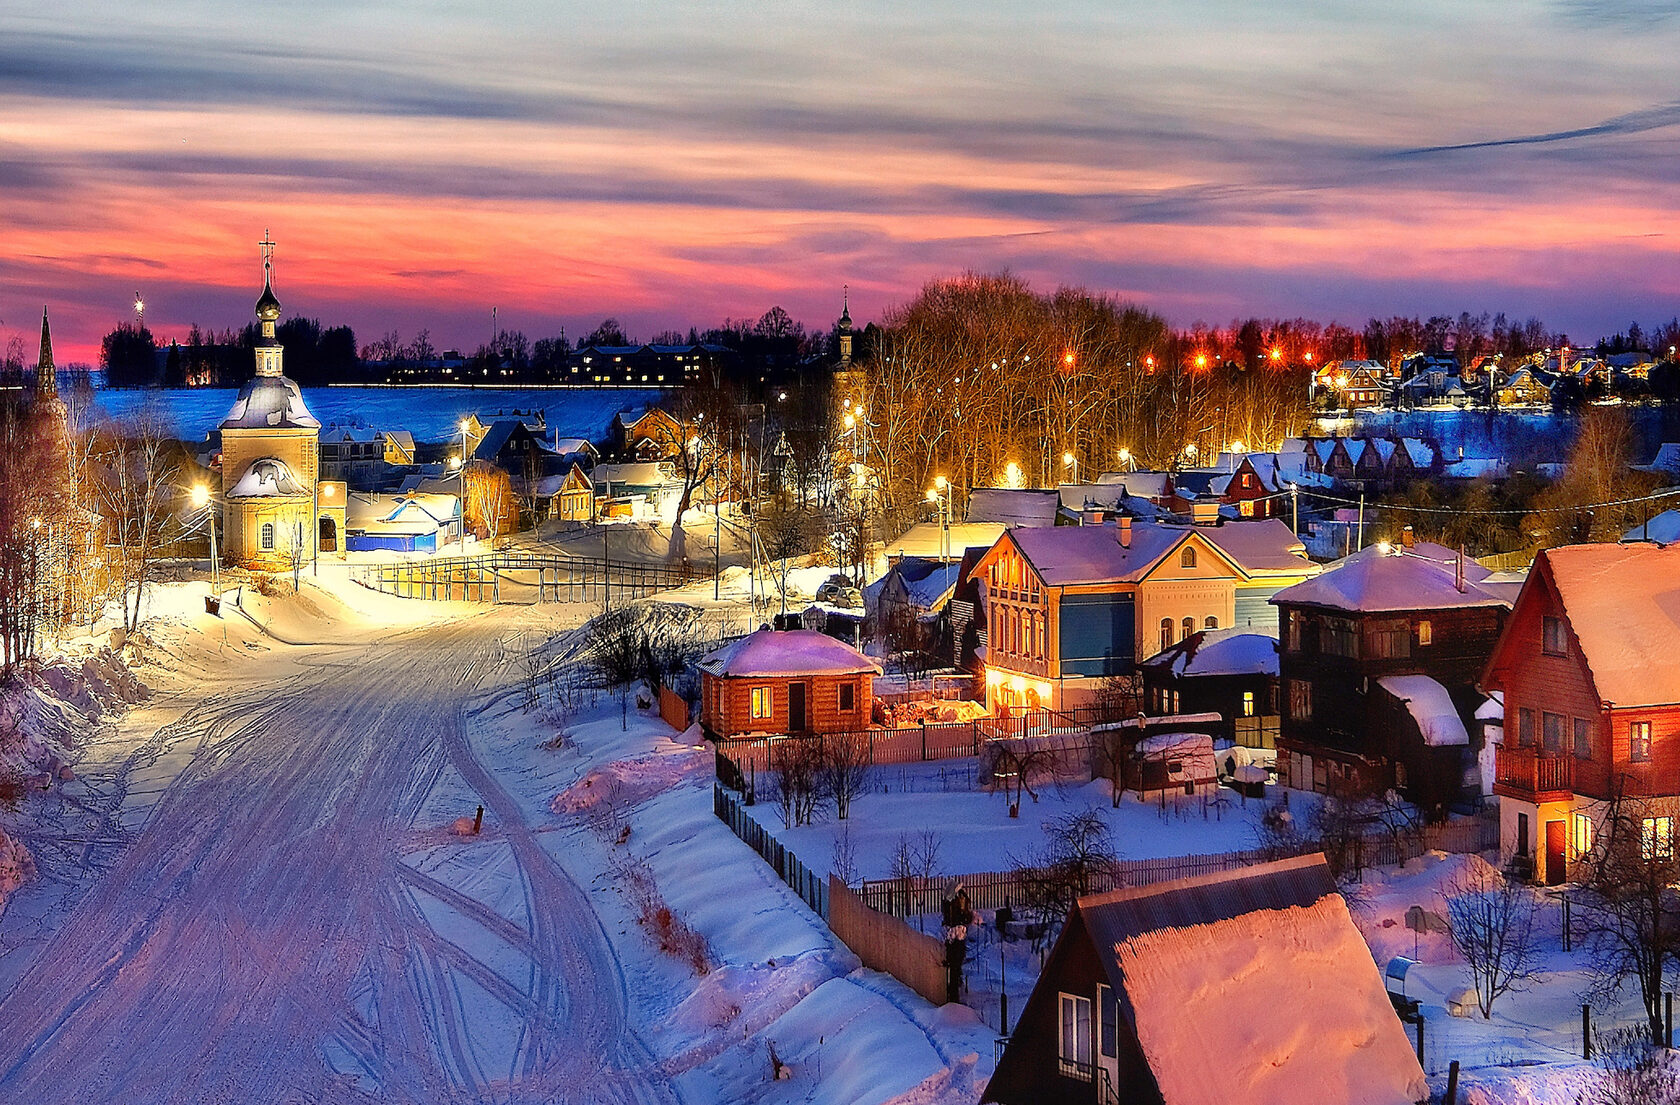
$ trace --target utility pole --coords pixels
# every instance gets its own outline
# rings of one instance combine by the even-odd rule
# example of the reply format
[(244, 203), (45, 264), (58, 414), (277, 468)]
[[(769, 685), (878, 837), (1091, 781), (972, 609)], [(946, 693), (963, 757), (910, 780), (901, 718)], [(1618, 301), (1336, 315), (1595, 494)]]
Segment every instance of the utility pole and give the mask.
[(1363, 550), (1363, 538), (1365, 507), (1365, 495), (1362, 490), (1360, 497), (1358, 521), (1358, 549)]
[(1298, 506), (1299, 492), (1298, 484), (1291, 482), (1289, 487), (1292, 504), (1293, 523), (1292, 528), (1296, 535), (1299, 536), (1299, 510)]

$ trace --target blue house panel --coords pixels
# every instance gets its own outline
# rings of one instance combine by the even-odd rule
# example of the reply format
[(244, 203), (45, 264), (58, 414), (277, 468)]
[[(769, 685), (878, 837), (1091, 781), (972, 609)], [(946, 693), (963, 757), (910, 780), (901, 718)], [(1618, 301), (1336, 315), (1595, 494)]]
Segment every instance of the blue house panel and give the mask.
[(1278, 608), (1269, 604), (1270, 598), (1283, 588), (1278, 586), (1238, 587), (1235, 591), (1234, 618), (1233, 628), (1252, 629), (1258, 631), (1275, 633), (1279, 626)]
[(364, 533), (349, 533), (346, 542), (348, 551), (414, 551), (416, 547), (416, 539), (410, 535), (372, 535)]
[(1102, 676), (1129, 671), (1134, 662), (1135, 620), (1135, 599), (1132, 593), (1117, 594), (1063, 595), (1060, 605), (1060, 660), (1062, 676)]

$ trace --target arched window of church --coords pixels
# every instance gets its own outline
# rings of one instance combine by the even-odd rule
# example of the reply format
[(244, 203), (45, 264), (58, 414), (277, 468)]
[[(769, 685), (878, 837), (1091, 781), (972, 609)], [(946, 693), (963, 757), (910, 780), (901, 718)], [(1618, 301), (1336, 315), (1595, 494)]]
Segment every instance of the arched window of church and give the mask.
[(262, 550), (269, 551), (275, 549), (275, 526), (271, 523), (264, 523), (261, 528), (260, 542)]

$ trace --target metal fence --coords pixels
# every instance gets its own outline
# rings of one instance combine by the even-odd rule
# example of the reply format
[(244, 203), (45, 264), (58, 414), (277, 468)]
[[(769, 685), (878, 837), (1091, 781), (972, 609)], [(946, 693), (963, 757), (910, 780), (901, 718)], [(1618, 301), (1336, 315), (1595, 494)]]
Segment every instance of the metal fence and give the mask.
[(367, 588), (404, 598), (493, 603), (570, 602), (599, 601), (604, 597), (622, 601), (682, 587), (711, 576), (693, 564), (674, 567), (633, 564), (602, 559), (507, 552), (357, 566), (351, 577)]
[(819, 917), (828, 918), (828, 890), (826, 876), (813, 872), (788, 849), (754, 820), (739, 801), (720, 785), (714, 783), (714, 813), (744, 842), (755, 850)]

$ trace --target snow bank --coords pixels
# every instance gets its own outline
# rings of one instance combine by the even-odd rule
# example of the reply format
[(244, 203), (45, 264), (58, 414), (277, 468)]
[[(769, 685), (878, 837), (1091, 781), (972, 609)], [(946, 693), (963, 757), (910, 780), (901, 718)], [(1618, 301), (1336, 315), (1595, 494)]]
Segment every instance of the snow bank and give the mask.
[(1353, 903), (1353, 916), (1379, 966), (1400, 954), (1426, 964), (1459, 963), (1460, 957), (1448, 935), (1434, 931), (1415, 933), (1405, 925), (1406, 912), (1415, 906), (1443, 918), (1448, 917), (1446, 898), (1454, 884), (1467, 879), (1480, 879), (1497, 874), (1489, 863), (1479, 855), (1446, 853), (1432, 850), (1397, 868), (1367, 870)]
[(1258, 911), (1216, 923), (1144, 933), (1115, 947), (1135, 1015), (1138, 1036), (1165, 1101), (1178, 1105), (1230, 1105), (1234, 1102), (1304, 1105), (1333, 1101), (1356, 1105), (1409, 1105), (1429, 1095), (1424, 1075), (1384, 992), (1381, 981), (1339, 895), (1328, 895), (1311, 906)]
[(624, 806), (638, 805), (684, 781), (711, 772), (714, 762), (709, 754), (692, 748), (681, 748), (674, 745), (669, 751), (608, 763), (590, 770), (583, 778), (554, 797), (550, 809), (557, 814), (584, 813), (607, 801)]

